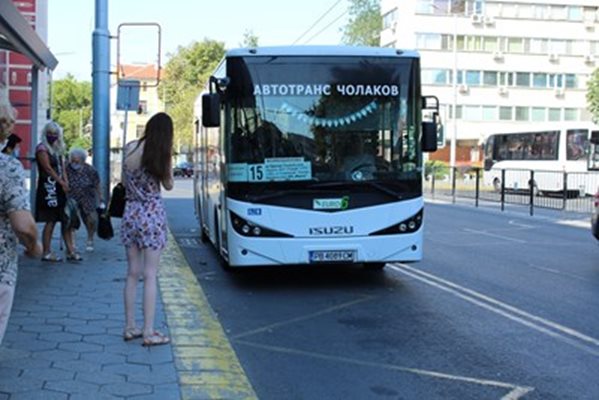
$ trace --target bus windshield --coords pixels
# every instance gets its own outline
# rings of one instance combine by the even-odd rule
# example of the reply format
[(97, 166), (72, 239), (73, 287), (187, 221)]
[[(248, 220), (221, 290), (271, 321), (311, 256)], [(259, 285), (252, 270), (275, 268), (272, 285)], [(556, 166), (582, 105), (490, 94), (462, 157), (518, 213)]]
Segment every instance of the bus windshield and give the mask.
[(412, 60), (324, 57), (239, 57), (227, 60), (227, 76), (232, 77), (225, 94), (226, 157), (228, 181), (249, 184), (306, 181), (355, 183), (376, 180), (382, 182), (420, 179), (421, 164), (415, 103), (409, 99), (414, 98), (414, 84), (409, 84), (412, 71)]

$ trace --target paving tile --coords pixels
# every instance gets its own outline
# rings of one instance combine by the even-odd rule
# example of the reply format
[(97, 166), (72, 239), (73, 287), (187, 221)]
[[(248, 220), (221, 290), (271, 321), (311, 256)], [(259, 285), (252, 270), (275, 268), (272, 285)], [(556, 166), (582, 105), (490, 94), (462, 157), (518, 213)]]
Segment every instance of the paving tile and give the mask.
[(4, 342), (0, 349), (0, 367), (4, 363), (8, 362), (12, 360), (19, 360), (29, 358), (31, 354), (31, 352), (16, 348), (11, 348), (5, 347)]
[[(92, 398), (87, 394), (75, 394), (70, 396), (68, 400), (112, 400), (117, 399), (121, 400), (124, 398), (120, 397), (114, 396), (107, 393), (94, 393)], [(161, 400), (171, 400), (168, 398), (164, 398)]]
[(79, 354), (74, 352), (59, 350), (50, 350), (48, 351), (34, 352), (31, 357), (46, 360), (55, 361), (74, 360), (79, 358)]
[(76, 325), (69, 325), (65, 327), (65, 331), (84, 335), (89, 334), (96, 334), (105, 333), (106, 329), (97, 326), (89, 325), (79, 320), (70, 319), (73, 321), (80, 321), (80, 324)]
[(11, 368), (16, 369), (23, 370), (31, 368), (48, 368), (52, 365), (52, 361), (34, 358), (26, 358), (22, 359), (13, 360), (15, 359), (0, 361), (0, 367)]
[[(76, 379), (78, 381), (100, 385), (112, 384), (125, 382), (126, 380), (125, 376), (117, 374), (105, 372), (99, 372), (88, 372), (78, 373)], [(143, 381), (139, 383), (144, 383)]]
[(138, 400), (152, 400), (181, 399), (181, 393), (178, 384), (167, 384), (165, 385), (155, 385), (153, 389), (154, 389), (152, 394), (136, 396), (131, 399)]
[(86, 312), (72, 312), (74, 313), (69, 313), (69, 318), (73, 319), (77, 319), (87, 321), (102, 321), (107, 319), (107, 316), (105, 314)]
[(151, 371), (150, 366), (138, 364), (115, 364), (113, 365), (107, 365), (103, 366), (102, 371), (105, 372), (109, 372), (117, 374), (128, 375), (132, 375), (149, 374)]
[(24, 343), (20, 343), (19, 346), (24, 350), (35, 352), (50, 350), (56, 349), (58, 346), (58, 342), (54, 341), (38, 340), (34, 340)]
[(16, 378), (20, 375), (22, 371), (21, 370), (16, 368), (0, 367), (0, 376), (4, 378)]
[(79, 381), (71, 380), (69, 381), (52, 381), (46, 382), (44, 388), (65, 393), (72, 394), (79, 393), (88, 395), (88, 399), (93, 399), (95, 394), (99, 392), (100, 386), (93, 384)]
[(31, 369), (25, 369), (21, 375), (20, 379), (24, 378), (39, 379), (46, 381), (55, 380), (74, 380), (75, 373), (71, 371), (67, 371), (59, 369), (53, 368), (33, 368)]
[(24, 378), (4, 377), (0, 377), (0, 392), (8, 393), (12, 394), (35, 390), (41, 390), (44, 383), (44, 381), (40, 379)]
[(71, 361), (62, 361), (54, 362), (53, 365), (54, 368), (81, 373), (100, 372), (102, 365), (95, 362), (78, 360), (73, 360)]
[(103, 386), (101, 390), (102, 393), (106, 393), (118, 396), (130, 396), (145, 395), (150, 394), (154, 391), (151, 385), (147, 385), (132, 383), (126, 383), (120, 383)]
[(48, 333), (40, 334), (39, 339), (48, 341), (63, 342), (76, 342), (82, 340), (83, 336), (79, 334), (70, 333), (66, 332), (59, 332), (55, 333)]
[(22, 329), (23, 332), (40, 333), (59, 332), (63, 330), (63, 326), (59, 325), (53, 325), (42, 323), (40, 324), (32, 324), (23, 326)]
[(68, 400), (69, 395), (65, 393), (56, 392), (42, 389), (42, 390), (31, 391), (15, 394), (10, 396), (10, 400)]
[(108, 353), (102, 352), (104, 353), (83, 353), (81, 356), (81, 360), (87, 361), (94, 362), (103, 366), (114, 364), (122, 364), (126, 362), (126, 357), (122, 355)]
[(178, 377), (175, 371), (173, 369), (172, 373), (166, 373), (168, 374), (153, 372), (146, 374), (132, 374), (128, 376), (128, 381), (131, 382), (151, 385), (156, 384), (176, 384), (178, 381)]
[(131, 363), (144, 364), (159, 364), (169, 362), (173, 362), (172, 350), (169, 346), (163, 345), (165, 346), (157, 346), (149, 348), (142, 348), (142, 351), (137, 351), (132, 354), (128, 354), (127, 361)]
[(123, 342), (122, 334), (117, 335), (111, 334), (91, 334), (83, 336), (82, 340), (87, 343), (98, 344), (105, 346), (121, 345)]
[(95, 344), (86, 343), (79, 341), (81, 342), (65, 342), (58, 344), (58, 348), (62, 350), (75, 352), (80, 353), (100, 352), (103, 351), (103, 346)]

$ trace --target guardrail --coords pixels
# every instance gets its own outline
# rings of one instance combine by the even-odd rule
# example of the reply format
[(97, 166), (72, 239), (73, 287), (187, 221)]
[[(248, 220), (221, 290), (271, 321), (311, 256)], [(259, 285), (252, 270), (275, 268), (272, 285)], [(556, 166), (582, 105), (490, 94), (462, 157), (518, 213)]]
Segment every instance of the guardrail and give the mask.
[[(481, 168), (454, 168), (453, 174), (447, 173), (447, 167), (432, 166), (424, 181), (424, 192), (430, 194), (433, 198), (438, 195), (452, 198), (455, 203), (455, 198), (465, 198), (472, 199), (477, 208), (480, 201), (498, 202), (503, 212), (506, 204), (512, 204), (530, 207), (530, 215), (534, 215), (535, 208), (542, 208), (585, 213), (592, 213), (594, 209), (593, 196), (598, 187), (593, 192), (587, 189), (599, 180), (599, 173), (595, 172), (568, 173), (551, 171), (538, 171), (509, 169), (501, 170), (501, 176), (496, 183), (485, 181), (484, 172)], [(544, 186), (537, 186), (534, 182), (550, 182), (554, 184), (552, 190), (540, 190)], [(505, 182), (527, 182), (519, 187), (507, 187)], [(454, 176), (450, 182), (449, 176)]]

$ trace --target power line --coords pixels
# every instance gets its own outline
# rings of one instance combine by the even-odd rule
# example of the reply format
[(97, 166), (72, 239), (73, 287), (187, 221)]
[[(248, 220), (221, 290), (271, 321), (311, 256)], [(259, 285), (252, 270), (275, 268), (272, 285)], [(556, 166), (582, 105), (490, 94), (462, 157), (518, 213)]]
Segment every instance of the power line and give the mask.
[(348, 10), (346, 10), (340, 15), (323, 28), (316, 33), (303, 43), (306, 44), (310, 42), (310, 41), (332, 26), (332, 25), (343, 17), (348, 13)]
[(337, 0), (334, 4), (317, 19), (306, 31), (295, 40), (292, 44), (296, 44), (298, 42), (306, 35), (327, 15), (343, 0)]

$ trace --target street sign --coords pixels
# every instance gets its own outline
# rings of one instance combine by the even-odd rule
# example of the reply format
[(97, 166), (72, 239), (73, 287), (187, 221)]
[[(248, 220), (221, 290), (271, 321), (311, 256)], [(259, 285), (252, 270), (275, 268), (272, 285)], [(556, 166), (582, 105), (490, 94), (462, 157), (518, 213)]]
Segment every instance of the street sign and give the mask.
[(118, 84), (117, 97), (117, 101), (116, 106), (117, 110), (132, 111), (137, 111), (139, 104), (140, 81), (136, 80), (120, 80)]

